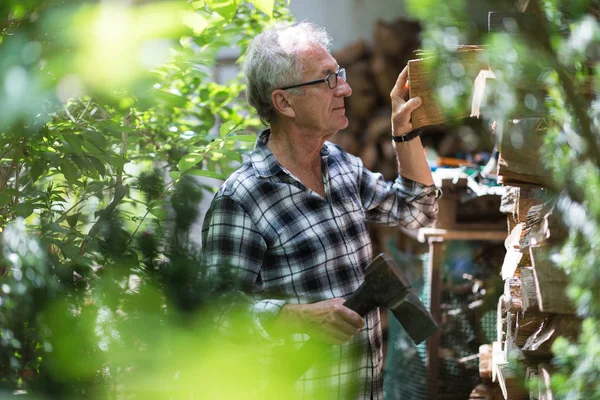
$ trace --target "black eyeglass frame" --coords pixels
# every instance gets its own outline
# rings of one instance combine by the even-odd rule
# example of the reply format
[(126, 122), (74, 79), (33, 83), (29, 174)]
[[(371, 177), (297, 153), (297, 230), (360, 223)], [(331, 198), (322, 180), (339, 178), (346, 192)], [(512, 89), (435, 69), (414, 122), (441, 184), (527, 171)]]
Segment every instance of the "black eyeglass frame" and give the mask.
[[(300, 87), (319, 84), (322, 83), (327, 83), (330, 89), (334, 89), (337, 85), (339, 75), (345, 83), (346, 81), (346, 72), (345, 68), (339, 68), (337, 72), (331, 73), (324, 78), (303, 83), (285, 87), (279, 89), (284, 90)], [(331, 85), (329, 79), (332, 75), (335, 75), (335, 78), (333, 88)]]

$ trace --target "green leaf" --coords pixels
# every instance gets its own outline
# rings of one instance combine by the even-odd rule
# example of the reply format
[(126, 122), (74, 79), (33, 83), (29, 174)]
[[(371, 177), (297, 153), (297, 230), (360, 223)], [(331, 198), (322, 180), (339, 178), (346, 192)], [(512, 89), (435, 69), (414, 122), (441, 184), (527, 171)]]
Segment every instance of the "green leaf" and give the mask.
[(59, 247), (66, 258), (72, 258), (78, 256), (80, 251), (79, 247), (76, 246), (72, 244), (66, 243), (68, 244), (63, 244)]
[(227, 135), (233, 131), (239, 124), (232, 120), (231, 120), (222, 124), (220, 128), (220, 136), (223, 137)]
[(211, 157), (211, 159), (217, 158), (218, 159), (224, 159), (237, 161), (241, 163), (243, 162), (242, 157), (238, 152), (226, 149), (218, 149), (220, 150), (215, 150), (210, 153)]
[(237, 135), (231, 136), (227, 139), (233, 140), (237, 140), (240, 141), (253, 143), (256, 142), (257, 138), (257, 136), (255, 135), (251, 135), (245, 134), (247, 135)]
[(66, 233), (69, 231), (55, 222), (53, 222), (48, 224), (47, 224), (45, 228), (53, 232), (60, 233)]
[(191, 175), (198, 176), (207, 177), (221, 180), (225, 180), (225, 178), (220, 174), (216, 172), (207, 170), (195, 169), (191, 169), (186, 172), (186, 173)]
[(189, 169), (196, 165), (196, 164), (204, 159), (204, 154), (197, 154), (191, 153), (181, 158), (177, 165), (178, 168), (180, 172), (184, 172)]
[(76, 213), (66, 217), (67, 222), (71, 228), (74, 228), (77, 224), (81, 215), (80, 213)]
[(207, 0), (208, 4), (211, 9), (216, 12), (224, 18), (228, 22), (232, 20), (236, 13), (239, 2), (239, 0)]
[(181, 172), (177, 171), (171, 171), (169, 174), (169, 175), (173, 181), (179, 178), (182, 174)]
[(95, 131), (91, 130), (87, 130), (84, 134), (84, 136), (85, 140), (93, 144), (100, 149), (105, 149), (107, 145), (107, 141), (105, 137), (101, 134)]
[(73, 153), (78, 154), (82, 152), (82, 147), (83, 141), (81, 137), (81, 136), (70, 133), (65, 133), (62, 135), (65, 142), (66, 146), (69, 151)]
[(63, 159), (60, 164), (60, 169), (64, 176), (67, 181), (72, 184), (76, 183), (76, 182), (79, 177), (79, 172), (76, 164), (72, 161), (68, 159)]
[(101, 176), (105, 176), (106, 174), (106, 168), (104, 164), (101, 160), (94, 156), (88, 155), (87, 158), (90, 162), (95, 168)]
[(251, 0), (251, 3), (258, 9), (267, 15), (271, 18), (273, 17), (274, 4), (274, 0)]
[(86, 170), (91, 172), (95, 171), (93, 167), (90, 162), (86, 158), (77, 156), (78, 155), (72, 155), (71, 158), (80, 169), (81, 170)]
[(13, 209), (15, 214), (19, 217), (26, 218), (32, 214), (35, 208), (33, 204), (29, 203), (20, 203), (15, 205)]

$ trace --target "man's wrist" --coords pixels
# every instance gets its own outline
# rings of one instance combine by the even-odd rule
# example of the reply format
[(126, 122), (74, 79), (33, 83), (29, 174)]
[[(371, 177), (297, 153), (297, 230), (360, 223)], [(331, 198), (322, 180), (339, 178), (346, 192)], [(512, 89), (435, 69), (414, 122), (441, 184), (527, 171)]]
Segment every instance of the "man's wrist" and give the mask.
[(420, 136), (421, 132), (421, 130), (420, 129), (416, 129), (404, 135), (394, 135), (392, 131), (392, 138), (394, 142), (398, 143), (402, 143), (410, 141)]

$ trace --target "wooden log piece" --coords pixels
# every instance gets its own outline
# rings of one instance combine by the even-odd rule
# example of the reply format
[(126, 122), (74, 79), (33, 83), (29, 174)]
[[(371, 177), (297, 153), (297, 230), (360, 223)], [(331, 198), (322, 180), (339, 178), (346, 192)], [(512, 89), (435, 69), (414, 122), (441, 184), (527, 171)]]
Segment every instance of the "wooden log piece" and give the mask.
[(515, 185), (522, 182), (548, 186), (552, 181), (551, 172), (543, 165), (539, 152), (542, 147), (543, 139), (546, 128), (545, 120), (538, 118), (526, 118), (519, 120), (513, 120), (509, 121), (504, 124), (505, 128), (501, 136), (500, 145), (500, 154), (498, 164), (498, 178), (503, 184), (510, 185)]
[[(386, 108), (380, 110), (374, 114), (368, 123), (366, 131), (366, 137), (365, 141), (371, 143), (377, 141), (383, 135), (390, 144), (391, 142), (391, 131), (392, 133), (391, 116), (390, 111)], [(392, 148), (391, 144), (389, 147)]]
[(352, 89), (353, 95), (347, 98), (346, 103), (348, 116), (354, 120), (364, 120), (371, 116), (378, 101), (377, 93), (373, 83), (373, 78), (371, 74), (369, 61), (361, 61), (351, 65), (347, 69), (348, 82)]
[(469, 396), (468, 400), (503, 400), (503, 396), (501, 390), (499, 386), (491, 383), (483, 383), (476, 386), (472, 391)]
[(351, 65), (357, 62), (368, 58), (370, 52), (369, 47), (365, 39), (358, 39), (349, 44), (343, 48), (333, 53), (332, 54), (340, 66), (347, 68)]
[(418, 48), (420, 41), (420, 34), (421, 28), (419, 22), (400, 19), (390, 23), (380, 20), (375, 23), (373, 33), (373, 39), (374, 53), (399, 58), (408, 56), (413, 51)]
[(492, 352), (493, 350), (492, 345), (489, 344), (479, 345), (479, 374), (481, 379), (485, 382), (492, 382)]
[(503, 280), (509, 279), (515, 275), (515, 272), (522, 258), (523, 254), (520, 250), (519, 245), (520, 239), (522, 234), (523, 224), (517, 224), (506, 239), (504, 244), (507, 251), (502, 265), (501, 274)]
[(523, 379), (517, 375), (516, 371), (507, 363), (498, 365), (498, 382), (505, 399), (516, 400), (529, 400), (529, 393), (524, 387)]
[(574, 316), (568, 315), (553, 315), (546, 318), (541, 325), (527, 340), (522, 349), (524, 353), (529, 355), (544, 356), (552, 356), (552, 352), (551, 347), (555, 340), (560, 336), (565, 337), (570, 340), (575, 340), (581, 330), (581, 320)]
[(504, 294), (505, 306), (509, 313), (517, 313), (522, 311), (522, 297), (521, 280), (518, 276), (514, 276), (505, 280)]
[[(435, 59), (431, 57), (421, 59), (409, 60), (409, 86), (410, 98), (420, 97), (424, 103), (412, 113), (412, 124), (414, 129), (424, 126), (440, 124), (446, 122), (447, 118), (437, 101), (438, 89), (436, 79), (439, 74), (434, 68)], [(459, 46), (455, 54), (455, 59), (448, 62), (457, 62), (461, 64), (465, 71), (466, 79), (473, 81), (478, 74), (482, 69), (486, 69), (488, 64), (486, 55), (482, 48), (477, 46)], [(465, 108), (452, 117), (459, 119), (469, 117), (471, 112), (470, 108)]]
[(547, 189), (537, 186), (528, 185), (525, 187), (519, 187), (519, 190), (517, 200), (517, 204), (515, 218), (520, 222), (526, 223), (527, 219), (527, 214), (532, 206), (538, 205), (544, 203), (547, 199), (548, 196)]
[(359, 155), (361, 148), (361, 144), (356, 135), (349, 129), (346, 129), (339, 132), (332, 138), (332, 142), (336, 143), (338, 145), (347, 152), (354, 155)]
[(390, 93), (396, 82), (400, 73), (405, 66), (406, 65), (400, 64), (397, 57), (392, 57), (377, 53), (371, 58), (371, 69), (377, 91), (381, 99), (385, 101), (386, 104), (391, 104), (391, 100)]
[(537, 332), (547, 320), (549, 318), (555, 314), (535, 312), (527, 312), (525, 313), (516, 313), (515, 342), (518, 347), (523, 347), (529, 338)]
[[(538, 376), (538, 368), (540, 368), (536, 365), (534, 366), (530, 366), (526, 368), (525, 377), (526, 375), (526, 382), (528, 382), (532, 380), (537, 380)], [(537, 386), (532, 385), (528, 385), (529, 389), (529, 396), (530, 400), (539, 400), (539, 390)]]
[(500, 365), (503, 365), (508, 363), (505, 356), (504, 352), (502, 348), (502, 344), (499, 340), (492, 343), (492, 382), (498, 382), (498, 370)]
[(501, 202), (499, 212), (506, 214), (514, 219), (514, 215), (516, 214), (519, 194), (519, 187), (504, 186), (504, 191), (501, 197)]
[(553, 400), (554, 396), (551, 389), (551, 373), (552, 369), (551, 366), (546, 363), (541, 363), (538, 368), (538, 400)]
[(507, 328), (507, 315), (504, 298), (504, 295), (501, 295), (498, 302), (497, 309), (497, 332), (496, 341), (500, 343), (503, 349), (503, 344), (505, 340)]
[(379, 156), (377, 147), (375, 143), (371, 143), (366, 145), (363, 149), (360, 154), (360, 158), (361, 158), (365, 167), (370, 170), (375, 170)]
[(571, 301), (566, 294), (566, 287), (570, 283), (564, 271), (555, 266), (551, 260), (552, 253), (550, 248), (544, 247), (531, 247), (529, 250), (533, 268), (533, 274), (536, 291), (536, 295), (537, 301), (540, 311), (544, 312), (574, 314), (575, 309)]
[[(534, 276), (533, 267), (526, 267), (524, 266), (520, 268), (521, 279), (522, 305), (522, 311), (526, 313), (531, 312), (539, 312), (539, 306), (537, 301), (537, 297)], [(527, 257), (529, 261), (529, 253), (526, 253), (523, 258)]]

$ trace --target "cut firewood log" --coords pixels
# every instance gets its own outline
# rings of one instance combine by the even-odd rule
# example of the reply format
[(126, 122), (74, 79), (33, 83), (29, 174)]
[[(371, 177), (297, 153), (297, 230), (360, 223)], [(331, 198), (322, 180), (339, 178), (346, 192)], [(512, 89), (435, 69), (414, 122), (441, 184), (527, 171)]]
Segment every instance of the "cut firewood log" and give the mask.
[(547, 199), (548, 195), (547, 193), (547, 189), (536, 186), (529, 185), (526, 187), (519, 187), (519, 190), (517, 200), (517, 204), (515, 218), (520, 222), (527, 223), (527, 214), (532, 206), (538, 205), (544, 203)]
[(554, 315), (554, 314), (536, 312), (528, 312), (524, 313), (516, 313), (516, 325), (514, 337), (514, 341), (518, 347), (523, 347), (529, 338), (537, 332), (547, 319)]
[(511, 185), (516, 185), (520, 182), (530, 183), (547, 186), (551, 181), (552, 177), (550, 171), (542, 164), (539, 152), (543, 142), (543, 138), (546, 128), (546, 121), (540, 118), (525, 118), (520, 120), (513, 120), (506, 123), (504, 131), (501, 136), (500, 145), (500, 154), (498, 164), (498, 181), (504, 184)]
[(332, 141), (341, 147), (347, 152), (354, 155), (359, 155), (361, 148), (361, 144), (356, 135), (349, 129), (346, 129), (339, 132), (333, 137)]
[(468, 400), (504, 400), (501, 390), (499, 386), (489, 383), (483, 383), (476, 386), (470, 394)]
[(568, 234), (568, 230), (555, 208), (555, 201), (549, 201), (545, 203), (531, 207), (527, 215), (527, 219), (525, 225), (525, 234), (520, 243), (522, 249), (533, 246), (560, 244), (564, 241)]
[[(526, 381), (529, 382), (533, 380), (537, 380), (538, 376), (538, 372), (539, 366), (535, 365), (536, 366), (531, 366), (526, 368), (525, 377), (526, 375)], [(530, 400), (539, 400), (539, 390), (537, 386), (529, 385), (529, 396)]]
[[(391, 115), (389, 110), (386, 108), (378, 111), (369, 121), (368, 125), (367, 125), (365, 142), (371, 143), (377, 141), (381, 136), (385, 136), (389, 143), (391, 143), (391, 134), (392, 130), (391, 121)], [(393, 146), (389, 146), (393, 151)]]
[(575, 310), (573, 305), (566, 293), (566, 288), (569, 282), (568, 278), (564, 271), (555, 266), (551, 259), (552, 255), (551, 248), (545, 247), (530, 247), (529, 249), (533, 270), (534, 284), (535, 282), (537, 300), (540, 311), (557, 313), (574, 314)]
[(508, 361), (506, 359), (505, 354), (502, 347), (502, 343), (500, 341), (496, 341), (492, 343), (492, 382), (498, 382), (498, 370), (500, 365), (508, 364)]
[(375, 170), (375, 166), (377, 165), (379, 155), (376, 143), (367, 143), (367, 144), (360, 153), (360, 157), (362, 160), (365, 167), (370, 170)]
[(529, 400), (529, 396), (528, 392), (524, 387), (524, 380), (519, 377), (514, 369), (510, 365), (508, 362), (497, 366), (498, 370), (498, 382), (505, 399), (516, 400)]
[(522, 299), (523, 295), (522, 294), (521, 281), (520, 277), (514, 276), (505, 280), (504, 294), (505, 306), (509, 313), (517, 313), (522, 311)]
[(479, 374), (481, 378), (484, 382), (491, 382), (492, 378), (492, 345), (489, 344), (479, 345)]
[(417, 21), (413, 21), (401, 19), (391, 23), (380, 20), (375, 23), (373, 33), (374, 53), (379, 54), (387, 55), (387, 56), (400, 58), (407, 54), (411, 54), (413, 50), (417, 49), (420, 42), (420, 33), (421, 29), (420, 25)]
[(359, 39), (354, 41), (348, 45), (332, 54), (335, 59), (340, 66), (347, 68), (351, 65), (368, 57), (370, 50), (366, 40), (364, 39)]
[[(524, 266), (520, 268), (521, 281), (522, 303), (522, 311), (527, 313), (528, 312), (539, 312), (534, 275), (533, 268)], [(523, 258), (527, 258), (528, 261), (530, 261), (529, 253), (525, 253)]]
[(506, 315), (506, 326), (504, 346), (503, 350), (504, 350), (507, 361), (512, 355), (514, 358), (514, 353), (520, 353), (520, 350), (516, 343), (516, 322), (517, 318), (515, 313), (507, 312)]
[(353, 92), (352, 96), (348, 97), (346, 101), (348, 116), (354, 120), (361, 120), (366, 119), (371, 116), (374, 109), (378, 101), (378, 96), (373, 84), (373, 78), (371, 74), (369, 62), (365, 60), (352, 64), (347, 68), (348, 82), (352, 88)]
[(384, 54), (375, 53), (375, 54), (371, 59), (371, 69), (378, 94), (387, 104), (391, 104), (390, 93), (396, 82), (400, 73), (405, 66), (406, 65), (400, 64), (397, 57), (391, 57)]
[[(435, 70), (434, 66), (436, 60), (432, 57), (427, 57), (408, 61), (409, 71), (408, 73), (410, 98), (420, 97), (423, 101), (420, 107), (413, 111), (412, 116), (412, 125), (414, 129), (424, 126), (441, 124), (447, 120), (446, 116), (438, 103), (438, 88), (435, 80), (439, 74)], [(488, 63), (486, 55), (482, 48), (478, 46), (459, 46), (454, 54), (456, 59), (448, 62), (456, 62), (461, 64), (465, 71), (465, 76), (473, 82), (482, 69), (488, 69)], [(471, 112), (470, 108), (466, 108), (453, 117), (457, 119), (469, 117)]]
[(538, 368), (538, 400), (553, 400), (554, 396), (551, 389), (551, 366), (546, 363), (541, 363)]
[(517, 224), (505, 241), (505, 247), (507, 251), (502, 267), (501, 272), (502, 279), (505, 280), (513, 277), (518, 266), (524, 254), (520, 250), (519, 244), (524, 224)]
[(519, 193), (519, 188), (517, 187), (505, 186), (504, 191), (501, 198), (500, 212), (506, 214), (511, 217), (515, 217), (513, 216), (516, 215)]
[(496, 340), (501, 346), (503, 348), (502, 344), (504, 343), (506, 335), (507, 327), (507, 315), (504, 298), (504, 295), (501, 295), (498, 302), (497, 309), (497, 331)]
[(560, 336), (572, 340), (576, 339), (581, 329), (581, 320), (575, 316), (567, 315), (553, 315), (544, 319), (541, 325), (527, 340), (522, 349), (525, 354), (540, 356), (552, 356), (552, 352), (551, 347), (555, 340)]

